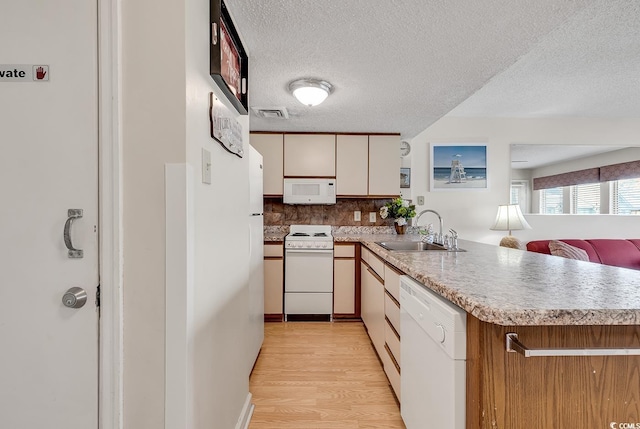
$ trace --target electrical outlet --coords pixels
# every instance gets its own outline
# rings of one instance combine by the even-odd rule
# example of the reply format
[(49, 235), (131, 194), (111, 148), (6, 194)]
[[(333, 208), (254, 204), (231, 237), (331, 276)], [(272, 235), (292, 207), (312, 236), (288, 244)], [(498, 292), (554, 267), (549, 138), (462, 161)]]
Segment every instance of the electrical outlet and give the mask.
[(369, 215), (369, 222), (374, 223), (376, 222), (376, 212), (370, 212)]
[(417, 196), (417, 204), (420, 205), (424, 205), (424, 196)]
[(361, 221), (361, 211), (354, 211), (354, 221)]
[(211, 167), (211, 152), (203, 148), (202, 151), (202, 182), (206, 184), (211, 184), (212, 180)]

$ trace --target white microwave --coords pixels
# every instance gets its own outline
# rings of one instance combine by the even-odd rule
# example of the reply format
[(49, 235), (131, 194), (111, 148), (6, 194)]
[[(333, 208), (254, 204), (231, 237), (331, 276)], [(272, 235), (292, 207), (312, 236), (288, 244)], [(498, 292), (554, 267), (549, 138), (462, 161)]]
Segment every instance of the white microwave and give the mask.
[(284, 187), (283, 202), (286, 204), (336, 204), (336, 180), (332, 178), (284, 178)]

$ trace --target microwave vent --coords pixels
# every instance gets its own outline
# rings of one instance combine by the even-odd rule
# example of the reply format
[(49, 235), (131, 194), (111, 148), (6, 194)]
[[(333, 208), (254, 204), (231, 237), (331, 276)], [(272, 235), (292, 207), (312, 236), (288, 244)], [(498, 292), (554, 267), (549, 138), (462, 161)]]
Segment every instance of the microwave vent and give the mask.
[(288, 119), (289, 115), (287, 109), (284, 107), (273, 107), (269, 108), (259, 107), (252, 107), (252, 112), (253, 110), (255, 116), (262, 118), (269, 119)]

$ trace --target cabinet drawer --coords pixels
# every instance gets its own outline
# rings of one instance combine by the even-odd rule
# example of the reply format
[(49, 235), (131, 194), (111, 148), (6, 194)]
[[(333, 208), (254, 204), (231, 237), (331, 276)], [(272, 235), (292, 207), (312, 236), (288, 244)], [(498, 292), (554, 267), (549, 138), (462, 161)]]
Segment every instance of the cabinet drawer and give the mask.
[(361, 260), (362, 260), (368, 264), (369, 262), (370, 257), (371, 253), (366, 247), (362, 246), (361, 247)]
[(400, 277), (402, 274), (396, 269), (388, 264), (385, 264), (385, 288), (399, 303), (400, 297), (400, 292), (399, 294), (400, 286)]
[(283, 251), (284, 247), (282, 243), (277, 243), (279, 244), (265, 244), (264, 247), (264, 257), (283, 257)]
[(383, 280), (385, 279), (384, 262), (380, 259), (374, 254), (370, 252), (368, 263), (370, 267), (374, 270), (379, 277)]
[(385, 373), (397, 398), (400, 403), (401, 401), (401, 380), (400, 373), (394, 363), (391, 355), (389, 347), (385, 344), (385, 349), (381, 356)]
[(346, 245), (334, 243), (334, 257), (342, 257), (351, 258), (355, 257), (355, 245), (353, 244), (348, 244)]
[(390, 297), (388, 293), (385, 293), (385, 300), (384, 304), (385, 310), (385, 315), (391, 323), (394, 329), (399, 333), (400, 331), (400, 309), (397, 303)]
[(400, 340), (389, 323), (386, 321), (385, 328), (385, 341), (389, 348), (399, 366), (401, 361), (400, 354), (401, 347), (400, 344)]

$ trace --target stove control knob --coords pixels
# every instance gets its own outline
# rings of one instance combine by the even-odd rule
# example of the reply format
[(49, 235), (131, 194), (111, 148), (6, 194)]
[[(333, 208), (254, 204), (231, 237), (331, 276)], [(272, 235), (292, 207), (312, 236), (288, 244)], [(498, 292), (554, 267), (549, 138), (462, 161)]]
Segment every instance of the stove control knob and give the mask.
[(315, 247), (318, 248), (320, 247), (321, 243), (319, 242), (315, 242)]
[(323, 242), (322, 245), (323, 248), (326, 248), (327, 247), (327, 243), (325, 242)]

